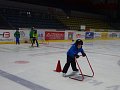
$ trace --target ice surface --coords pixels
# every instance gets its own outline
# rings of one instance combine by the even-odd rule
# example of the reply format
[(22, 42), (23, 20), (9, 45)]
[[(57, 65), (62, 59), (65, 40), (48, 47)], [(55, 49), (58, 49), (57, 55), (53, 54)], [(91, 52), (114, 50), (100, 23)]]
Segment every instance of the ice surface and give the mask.
[[(59, 59), (62, 67), (62, 69), (66, 61), (66, 53), (69, 48), (72, 45), (69, 43), (51, 43), (48, 45), (40, 45), (40, 47), (29, 48), (30, 44), (26, 44), (16, 45), (12, 44), (0, 45), (0, 90), (31, 90), (30, 86), (29, 88), (16, 81), (14, 81), (14, 78), (20, 79), (23, 84), (24, 82), (25, 81), (23, 80), (28, 81), (29, 87), (32, 82), (33, 88), (34, 88), (34, 85), (37, 85), (41, 87), (40, 90), (46, 90), (48, 89), (53, 90), (120, 90), (120, 41), (118, 40), (111, 40), (107, 41), (108, 40), (104, 41), (85, 42), (83, 47), (87, 55), (95, 73), (95, 76), (92, 78), (88, 77), (83, 80), (85, 81), (78, 81), (68, 78), (62, 77), (62, 73), (59, 73), (52, 71), (56, 69), (56, 66)], [(91, 73), (85, 58), (81, 57), (78, 60), (78, 61), (83, 71), (83, 73), (87, 74), (91, 74)], [(17, 61), (26, 61), (29, 63), (14, 63)], [(2, 70), (3, 71), (9, 76), (3, 76)], [(70, 66), (68, 73), (68, 74), (72, 72), (71, 68)], [(38, 90), (38, 89), (31, 89), (33, 90)], [(13, 77), (12, 78), (12, 79), (9, 78)], [(47, 88), (46, 89), (42, 89), (45, 88)]]

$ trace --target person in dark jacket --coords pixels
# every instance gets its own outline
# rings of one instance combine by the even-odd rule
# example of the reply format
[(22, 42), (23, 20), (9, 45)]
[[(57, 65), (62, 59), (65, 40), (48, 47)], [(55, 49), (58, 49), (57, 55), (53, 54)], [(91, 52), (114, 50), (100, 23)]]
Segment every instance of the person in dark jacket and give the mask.
[(83, 43), (84, 42), (80, 39), (77, 39), (76, 41), (70, 48), (67, 52), (67, 61), (63, 68), (63, 72), (62, 70), (63, 74), (63, 77), (65, 77), (70, 65), (70, 63), (73, 71), (74, 72), (78, 72), (78, 70), (76, 66), (75, 58), (79, 58), (79, 57), (78, 53), (81, 52), (83, 57), (87, 56), (86, 55), (82, 47)]
[(16, 37), (16, 45), (19, 44), (20, 44), (20, 39), (19, 41), (20, 37), (20, 33), (18, 28), (14, 34), (15, 39)]

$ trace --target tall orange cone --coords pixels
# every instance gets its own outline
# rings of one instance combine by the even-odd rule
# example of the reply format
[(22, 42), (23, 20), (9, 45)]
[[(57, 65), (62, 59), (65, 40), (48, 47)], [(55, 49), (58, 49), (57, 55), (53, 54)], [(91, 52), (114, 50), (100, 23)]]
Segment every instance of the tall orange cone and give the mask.
[(57, 65), (56, 70), (53, 71), (57, 72), (62, 72), (60, 61), (59, 59)]

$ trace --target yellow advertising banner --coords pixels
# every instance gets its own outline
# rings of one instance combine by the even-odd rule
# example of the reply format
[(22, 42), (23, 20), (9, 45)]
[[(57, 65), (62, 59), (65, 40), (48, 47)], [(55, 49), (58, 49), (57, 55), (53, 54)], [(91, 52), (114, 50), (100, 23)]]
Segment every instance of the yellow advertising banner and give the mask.
[(108, 32), (102, 32), (101, 35), (101, 39), (108, 39)]

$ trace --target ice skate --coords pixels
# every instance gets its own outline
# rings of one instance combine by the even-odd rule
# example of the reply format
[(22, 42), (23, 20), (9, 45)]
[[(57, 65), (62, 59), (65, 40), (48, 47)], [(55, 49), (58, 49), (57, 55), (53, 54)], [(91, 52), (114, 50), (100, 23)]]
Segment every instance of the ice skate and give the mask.
[(68, 77), (76, 75), (78, 72), (79, 71), (73, 71), (73, 72), (68, 74), (64, 73), (61, 75), (64, 77)]
[(77, 74), (79, 72), (77, 71), (73, 71), (71, 74), (71, 76), (73, 76)]
[(66, 73), (62, 73), (62, 76), (65, 77), (66, 77)]
[(80, 71), (76, 70), (78, 71), (74, 71), (71, 73), (76, 74)]

